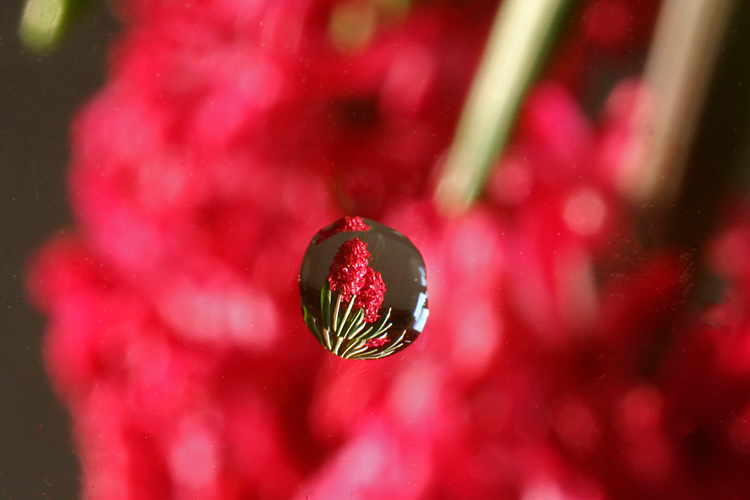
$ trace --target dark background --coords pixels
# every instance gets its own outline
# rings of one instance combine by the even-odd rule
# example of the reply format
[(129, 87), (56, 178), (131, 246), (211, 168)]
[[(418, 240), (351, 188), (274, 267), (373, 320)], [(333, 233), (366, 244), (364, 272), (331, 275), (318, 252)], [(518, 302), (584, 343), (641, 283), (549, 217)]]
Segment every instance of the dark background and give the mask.
[[(57, 500), (78, 498), (79, 470), (69, 431), (68, 415), (49, 387), (42, 361), (43, 318), (26, 303), (23, 276), (28, 257), (55, 231), (72, 225), (65, 191), (65, 172), (69, 154), (68, 131), (74, 112), (103, 84), (106, 67), (106, 52), (118, 28), (103, 1), (96, 1), (81, 13), (56, 51), (42, 57), (23, 49), (16, 34), (22, 1), (0, 0), (0, 254), (0, 446), (0, 500), (42, 499)], [(685, 188), (674, 209), (667, 241), (696, 248), (717, 226), (717, 201), (730, 185), (738, 193), (747, 194), (750, 159), (750, 29), (750, 2), (739, 0), (725, 41), (696, 141), (692, 148)]]
[(24, 268), (30, 256), (55, 231), (71, 225), (71, 219), (65, 193), (65, 171), (69, 155), (68, 132), (73, 114), (104, 81), (106, 51), (118, 27), (103, 2), (96, 2), (80, 13), (56, 51), (44, 56), (35, 55), (22, 47), (16, 33), (22, 7), (22, 0), (1, 0), (0, 5), (0, 470), (0, 500), (44, 499), (65, 500), (78, 498), (79, 476), (77, 460), (68, 430), (69, 422), (66, 410), (55, 397), (47, 380), (42, 360), (43, 317), (31, 308), (25, 299)]

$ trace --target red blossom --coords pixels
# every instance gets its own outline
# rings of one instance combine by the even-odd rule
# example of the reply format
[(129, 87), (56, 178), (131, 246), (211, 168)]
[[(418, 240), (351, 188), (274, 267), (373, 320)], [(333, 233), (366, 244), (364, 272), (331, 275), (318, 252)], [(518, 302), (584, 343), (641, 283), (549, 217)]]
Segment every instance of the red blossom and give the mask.
[(364, 284), (357, 295), (354, 305), (355, 308), (362, 308), (365, 313), (364, 319), (366, 323), (373, 323), (378, 317), (378, 312), (384, 299), (384, 294), (386, 290), (381, 274), (368, 267), (365, 275)]
[(332, 291), (339, 291), (341, 300), (344, 305), (348, 304), (352, 297), (356, 296), (354, 307), (363, 309), (365, 314), (365, 322), (370, 323), (374, 322), (378, 316), (378, 312), (383, 301), (386, 288), (381, 275), (368, 266), (370, 255), (366, 244), (358, 238), (353, 238), (343, 243), (339, 248), (329, 269), (328, 282)]
[[(748, 498), (747, 469), (750, 456), (750, 218), (743, 212), (717, 241), (708, 267), (726, 279), (726, 297), (706, 323), (682, 328), (683, 298), (692, 281), (677, 255), (651, 256), (638, 265), (623, 216), (631, 207), (613, 193), (632, 107), (633, 84), (613, 91), (600, 129), (588, 119), (572, 86), (552, 77), (531, 91), (520, 114), (520, 123), (484, 198), (461, 218), (443, 218), (422, 201), (437, 157), (447, 148), (497, 1), (410, 2), (407, 10), (366, 17), (388, 20), (360, 50), (343, 54), (330, 45), (331, 12), (352, 2), (278, 0), (174, 3), (151, 0), (121, 0), (125, 26), (106, 87), (85, 109), (74, 128), (71, 190), (79, 235), (55, 239), (36, 258), (27, 279), (34, 299), (50, 318), (44, 350), (50, 377), (72, 413), (85, 497), (100, 500), (287, 498), (575, 498), (579, 500), (633, 498)], [(306, 237), (343, 210), (376, 218), (411, 236), (430, 267), (430, 326), (419, 348), (365, 366), (328, 356), (307, 339), (291, 284)], [(650, 16), (626, 15), (652, 9), (657, 1), (589, 0), (574, 40), (618, 50), (644, 43)], [(375, 321), (386, 290), (381, 276), (370, 267), (366, 243), (354, 237), (341, 245), (326, 277), (331, 288)], [(338, 232), (366, 230), (360, 217), (346, 217), (318, 235), (320, 241)], [(581, 79), (590, 72), (589, 52), (582, 49), (568, 69)], [(375, 337), (366, 346), (381, 347), (389, 340)]]
[(330, 287), (332, 291), (339, 291), (342, 302), (346, 304), (351, 300), (352, 296), (356, 295), (365, 284), (365, 277), (367, 273), (368, 265), (370, 254), (365, 243), (358, 238), (353, 238), (343, 243), (338, 250), (330, 267), (327, 279)]
[(370, 229), (368, 225), (358, 216), (347, 216), (336, 221), (330, 226), (319, 231), (315, 240), (315, 244), (319, 244), (335, 234), (342, 232), (353, 231), (366, 231)]
[(372, 348), (376, 348), (380, 347), (384, 345), (390, 341), (390, 339), (386, 338), (377, 338), (369, 340), (365, 344), (366, 346)]

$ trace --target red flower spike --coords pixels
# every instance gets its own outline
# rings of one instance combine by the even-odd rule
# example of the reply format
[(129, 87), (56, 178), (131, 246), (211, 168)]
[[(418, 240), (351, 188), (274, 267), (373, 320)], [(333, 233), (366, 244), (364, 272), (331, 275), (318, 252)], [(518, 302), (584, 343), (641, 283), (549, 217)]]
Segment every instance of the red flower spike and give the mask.
[(368, 267), (365, 275), (364, 284), (357, 295), (354, 305), (355, 308), (363, 308), (365, 315), (363, 320), (367, 323), (372, 323), (376, 321), (379, 315), (378, 313), (384, 299), (384, 294), (386, 290), (381, 274)]
[(329, 269), (329, 273), (327, 278), (331, 291), (338, 291), (341, 297), (342, 303), (347, 304), (354, 295), (358, 294), (360, 290), (365, 284), (365, 277), (367, 273), (368, 265), (370, 254), (365, 243), (358, 238), (353, 238), (343, 243), (337, 252)]
[(335, 234), (348, 231), (366, 231), (371, 228), (358, 216), (347, 216), (336, 221), (331, 225), (319, 231), (314, 241), (315, 244), (319, 244)]

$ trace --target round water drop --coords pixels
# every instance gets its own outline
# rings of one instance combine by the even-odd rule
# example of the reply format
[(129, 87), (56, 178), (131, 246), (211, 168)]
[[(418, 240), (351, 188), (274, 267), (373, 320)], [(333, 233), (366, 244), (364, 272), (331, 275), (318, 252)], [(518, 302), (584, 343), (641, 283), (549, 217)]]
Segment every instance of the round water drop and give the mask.
[(428, 314), (426, 272), (424, 261), (420, 253), (407, 237), (383, 224), (359, 217), (345, 217), (322, 229), (312, 238), (304, 257), (300, 271), (299, 284), (304, 321), (318, 342), (334, 354), (349, 359), (377, 359), (399, 352), (413, 342), (423, 330)]

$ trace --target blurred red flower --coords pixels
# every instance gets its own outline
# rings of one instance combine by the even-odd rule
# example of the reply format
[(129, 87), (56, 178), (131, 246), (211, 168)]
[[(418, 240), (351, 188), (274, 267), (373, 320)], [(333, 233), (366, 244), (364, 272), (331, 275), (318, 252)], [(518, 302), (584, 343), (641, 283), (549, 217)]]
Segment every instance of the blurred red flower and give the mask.
[[(657, 3), (633, 0), (585, 2), (583, 19), (566, 34), (550, 70), (524, 101), (515, 135), (487, 186), (487, 196), (462, 217), (444, 218), (429, 203), (434, 167), (448, 146), (497, 3), (487, 0), (461, 2), (273, 1), (210, 0), (194, 2), (122, 0), (116, 6), (125, 23), (105, 88), (83, 109), (74, 126), (70, 190), (77, 221), (75, 230), (53, 239), (38, 253), (27, 278), (34, 301), (49, 316), (45, 354), (52, 381), (71, 412), (82, 468), (83, 498), (112, 500), (329, 498), (392, 499), (462, 498), (575, 499), (747, 498), (750, 461), (750, 259), (748, 215), (737, 215), (711, 244), (708, 263), (676, 248), (650, 253), (639, 247), (626, 202), (618, 196), (616, 161), (624, 152), (634, 95), (644, 90), (636, 78), (617, 82), (596, 119), (582, 110), (603, 53), (636, 56), (647, 42)], [(407, 235), (419, 247), (429, 271), (430, 323), (412, 347), (387, 359), (362, 362), (339, 359), (318, 346), (301, 319), (296, 277), (310, 233), (346, 212), (375, 218)], [(362, 305), (381, 302), (384, 288), (360, 251), (356, 266), (341, 260), (331, 268), (332, 288), (344, 287), (354, 266)], [(697, 318), (689, 318), (688, 295), (700, 265), (725, 279), (724, 299)]]

